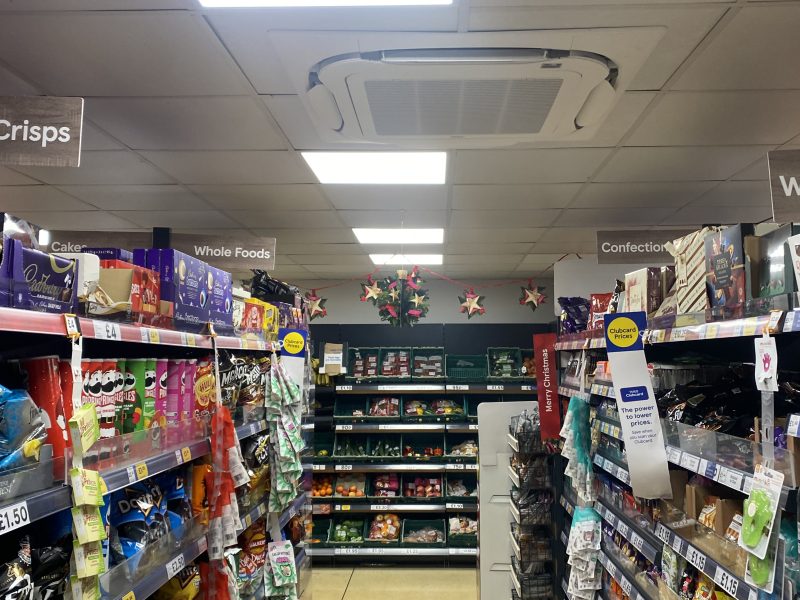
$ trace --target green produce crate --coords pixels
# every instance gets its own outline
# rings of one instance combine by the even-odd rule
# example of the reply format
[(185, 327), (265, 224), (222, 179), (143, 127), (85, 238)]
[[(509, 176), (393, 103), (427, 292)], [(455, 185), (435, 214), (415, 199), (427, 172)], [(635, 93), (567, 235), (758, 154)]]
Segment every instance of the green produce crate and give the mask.
[[(401, 494), (403, 503), (412, 502), (428, 503), (434, 500), (442, 500), (446, 492), (446, 482), (444, 473), (407, 473), (403, 475), (401, 485)], [(434, 485), (431, 479), (438, 483), (439, 491), (439, 495), (429, 495), (416, 496), (418, 483), (424, 488)], [(410, 490), (416, 495), (406, 496), (407, 490)]]
[[(362, 518), (336, 518), (331, 520), (328, 543), (333, 546), (363, 546), (366, 535), (368, 525), (366, 520)], [(335, 536), (337, 525), (346, 525), (348, 524), (352, 525), (349, 528), (353, 533), (360, 532), (360, 541), (343, 540)]]
[[(323, 462), (330, 461), (333, 454), (334, 442), (334, 435), (330, 432), (320, 432), (314, 434), (314, 458), (313, 462)], [(328, 452), (326, 456), (320, 456), (319, 453), (324, 450)]]
[(448, 547), (467, 548), (477, 548), (477, 534), (450, 534), (448, 530), (447, 543)]
[(477, 474), (473, 472), (461, 472), (459, 473), (448, 473), (446, 478), (445, 487), (446, 501), (453, 503), (473, 504), (477, 503), (477, 495), (467, 496), (455, 495), (451, 493), (451, 488), (453, 483), (460, 480), (468, 492), (477, 492)]
[[(333, 449), (333, 456), (338, 459), (340, 458), (355, 459), (367, 459), (369, 455), (369, 436), (363, 434), (337, 433), (335, 436), (335, 441)], [(364, 450), (362, 454), (360, 450)]]
[[(327, 547), (329, 543), (329, 536), (331, 525), (331, 519), (321, 519), (315, 518), (313, 520), (313, 524), (311, 536), (311, 542), (312, 547)], [(318, 542), (314, 542), (314, 540), (319, 540)]]
[[(401, 420), (405, 422), (432, 423), (440, 423), (458, 421), (464, 421), (466, 417), (465, 401), (464, 397), (456, 397), (443, 398), (429, 397), (403, 398), (401, 416)], [(437, 404), (440, 405), (445, 403), (454, 405), (452, 412), (446, 413), (442, 412), (437, 415)], [(415, 412), (411, 412), (414, 406), (420, 406), (419, 410)]]
[[(368, 398), (366, 402), (366, 420), (373, 422), (396, 422), (400, 421), (401, 401), (400, 397), (388, 395), (387, 396), (373, 397)], [(394, 405), (397, 414), (392, 416), (374, 415), (376, 416), (371, 415), (370, 412), (374, 404), (384, 399), (388, 399), (393, 402), (397, 402)]]
[(487, 349), (488, 365), (488, 379), (494, 381), (514, 381), (522, 379), (521, 369), (522, 363), (521, 353), (519, 348), (505, 347), (491, 347)]
[[(401, 543), (407, 547), (424, 547), (431, 548), (444, 547), (446, 543), (446, 534), (445, 523), (443, 519), (430, 519), (426, 520), (406, 519), (403, 522)], [(415, 531), (421, 530), (427, 527), (431, 527), (440, 532), (440, 536), (441, 542), (409, 542), (408, 537)]]
[[(380, 348), (376, 347), (365, 347), (363, 348), (349, 348), (348, 353), (348, 362), (347, 367), (348, 371), (345, 377), (346, 381), (355, 381), (366, 382), (378, 380), (378, 372), (380, 365)], [(354, 370), (356, 360), (362, 357), (366, 365), (369, 357), (375, 357), (375, 371), (374, 375), (368, 375), (365, 373), (362, 375), (357, 375)]]
[[(367, 497), (379, 501), (389, 503), (396, 502), (401, 497), (402, 491), (402, 475), (398, 473), (390, 473), (375, 473), (369, 475), (367, 485)], [(384, 475), (396, 475), (398, 483), (398, 488), (396, 491), (396, 496), (377, 496), (376, 491), (375, 482), (378, 477)]]
[[(421, 347), (412, 349), (412, 359), (411, 366), (412, 380), (421, 382), (430, 381), (443, 381), (445, 378), (445, 356), (443, 347)], [(438, 357), (440, 365), (438, 375), (419, 375), (415, 374), (415, 365), (419, 359), (430, 362), (431, 357)]]
[[(408, 460), (418, 461), (423, 460), (429, 460), (436, 463), (444, 461), (444, 440), (445, 436), (441, 433), (414, 433), (412, 434), (405, 434), (402, 438), (402, 446), (401, 450), (404, 458)], [(434, 451), (438, 448), (443, 452), (437, 456), (434, 452), (426, 457), (423, 452), (427, 447)], [(412, 449), (414, 454), (419, 456), (415, 456), (411, 457), (406, 455), (407, 448)]]
[[(381, 347), (379, 355), (378, 372), (378, 378), (382, 381), (409, 381), (411, 378), (412, 369), (411, 371), (411, 348), (407, 347)], [(383, 370), (385, 359), (392, 353), (400, 353), (404, 352), (408, 360), (407, 363), (407, 375), (385, 375)]]
[(448, 354), (446, 357), (446, 377), (449, 383), (464, 383), (473, 382), (477, 383), (485, 381), (488, 376), (488, 364), (486, 355), (454, 355)]
[(466, 433), (448, 433), (445, 440), (445, 456), (458, 459), (466, 459), (473, 462), (477, 457), (477, 453), (472, 455), (466, 454), (453, 454), (453, 448), (467, 441), (474, 441), (476, 446), (478, 442), (478, 431)]
[(366, 399), (362, 396), (337, 396), (334, 401), (334, 412), (333, 416), (335, 420), (339, 420), (360, 422), (365, 420), (367, 413), (367, 406)]
[(396, 532), (397, 537), (393, 540), (377, 539), (369, 539), (369, 535), (371, 524), (380, 518), (383, 519), (388, 515), (384, 514), (379, 514), (370, 518), (367, 523), (365, 542), (366, 545), (375, 546), (386, 546), (399, 545), (402, 532), (402, 520), (395, 513), (395, 517), (397, 517)]
[(398, 460), (402, 458), (402, 437), (399, 435), (386, 435), (382, 434), (370, 438), (369, 457), (378, 461), (387, 460)]

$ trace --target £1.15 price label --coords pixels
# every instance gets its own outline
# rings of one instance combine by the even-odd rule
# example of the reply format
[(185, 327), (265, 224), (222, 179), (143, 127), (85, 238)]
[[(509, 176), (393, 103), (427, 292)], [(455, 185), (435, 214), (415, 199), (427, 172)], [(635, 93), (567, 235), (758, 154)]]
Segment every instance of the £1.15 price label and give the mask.
[(18, 528), (30, 523), (30, 516), (27, 503), (25, 501), (9, 505), (0, 509), (0, 534), (4, 534)]
[(689, 563), (696, 567), (698, 570), (702, 571), (705, 569), (706, 557), (704, 554), (692, 546), (687, 547), (686, 557)]
[(728, 595), (735, 597), (738, 589), (738, 579), (721, 567), (717, 566), (715, 572), (713, 579), (716, 584), (720, 586)]

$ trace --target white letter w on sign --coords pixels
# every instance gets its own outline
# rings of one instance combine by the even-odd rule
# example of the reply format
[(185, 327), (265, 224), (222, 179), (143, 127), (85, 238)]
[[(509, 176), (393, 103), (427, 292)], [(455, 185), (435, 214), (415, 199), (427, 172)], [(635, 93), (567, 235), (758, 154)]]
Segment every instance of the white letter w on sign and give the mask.
[(796, 195), (800, 197), (800, 184), (795, 177), (789, 177), (788, 180), (782, 175), (779, 178), (786, 196)]

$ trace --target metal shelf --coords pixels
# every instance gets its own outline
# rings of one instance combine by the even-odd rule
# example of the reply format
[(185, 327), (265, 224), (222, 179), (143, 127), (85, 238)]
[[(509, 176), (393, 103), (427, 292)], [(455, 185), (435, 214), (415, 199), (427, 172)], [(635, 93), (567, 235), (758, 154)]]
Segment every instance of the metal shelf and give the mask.
[(595, 453), (593, 460), (594, 464), (627, 485), (630, 485), (630, 476), (628, 471), (623, 467), (618, 465), (611, 460), (603, 456), (599, 453)]
[(469, 463), (436, 463), (420, 462), (418, 463), (337, 463), (313, 464), (312, 472), (335, 473), (346, 472), (379, 473), (394, 472), (451, 472), (478, 471), (477, 462)]
[(489, 394), (529, 394), (536, 393), (537, 389), (535, 383), (513, 382), (499, 382), (497, 383), (473, 383), (467, 384), (441, 383), (437, 384), (433, 383), (357, 383), (336, 385), (336, 394), (371, 394), (387, 392), (418, 394), (456, 395)]
[(747, 584), (744, 580), (739, 578), (702, 551), (692, 545), (660, 522), (656, 527), (655, 532), (656, 537), (671, 547), (691, 564), (712, 579), (723, 591), (739, 600), (756, 600), (758, 596), (758, 591)]
[(13, 519), (0, 521), (3, 526), (0, 535), (4, 535), (27, 524), (72, 507), (71, 491), (69, 487), (63, 486), (49, 488), (12, 499), (0, 505), (0, 513), (12, 515), (17, 513), (17, 519)]
[(347, 424), (336, 424), (334, 430), (338, 433), (400, 433), (420, 432), (421, 433), (443, 433), (445, 430), (445, 423), (437, 423), (433, 424), (423, 423), (349, 423)]
[(620, 424), (604, 417), (598, 416), (593, 420), (592, 425), (593, 428), (603, 434), (619, 440), (623, 440)]
[(603, 499), (598, 499), (595, 509), (606, 522), (634, 546), (647, 560), (656, 565), (660, 564), (661, 543), (652, 531), (640, 527), (635, 521), (631, 519), (621, 511)]
[(599, 556), (599, 561), (612, 578), (619, 584), (625, 594), (632, 600), (658, 600), (643, 593), (635, 582), (630, 578), (622, 567), (605, 549), (601, 549)]
[[(436, 512), (469, 513), (477, 512), (477, 501), (455, 502), (447, 502), (442, 497), (437, 498), (421, 499), (417, 502), (404, 501), (403, 497), (393, 498), (368, 498), (365, 502), (364, 498), (318, 497), (313, 498), (315, 505), (326, 504), (331, 505), (331, 513), (371, 513), (394, 512)], [(381, 503), (380, 500), (389, 500), (389, 503)]]
[(419, 548), (397, 547), (362, 547), (340, 548), (323, 548), (307, 547), (307, 553), (311, 556), (318, 556), (322, 557), (333, 556), (369, 556), (373, 557), (378, 556), (477, 556), (477, 548)]

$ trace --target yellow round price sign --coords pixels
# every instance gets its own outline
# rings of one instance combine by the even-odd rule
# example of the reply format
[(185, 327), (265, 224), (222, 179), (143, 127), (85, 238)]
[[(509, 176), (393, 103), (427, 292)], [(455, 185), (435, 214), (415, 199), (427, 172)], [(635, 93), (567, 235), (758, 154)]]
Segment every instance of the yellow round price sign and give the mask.
[(640, 333), (637, 324), (631, 319), (627, 317), (620, 317), (613, 320), (607, 332), (608, 339), (614, 345), (621, 348), (626, 348), (631, 346), (637, 342)]
[(283, 351), (284, 351), (290, 354), (298, 354), (303, 351), (305, 343), (304, 337), (299, 332), (288, 332), (283, 339)]

